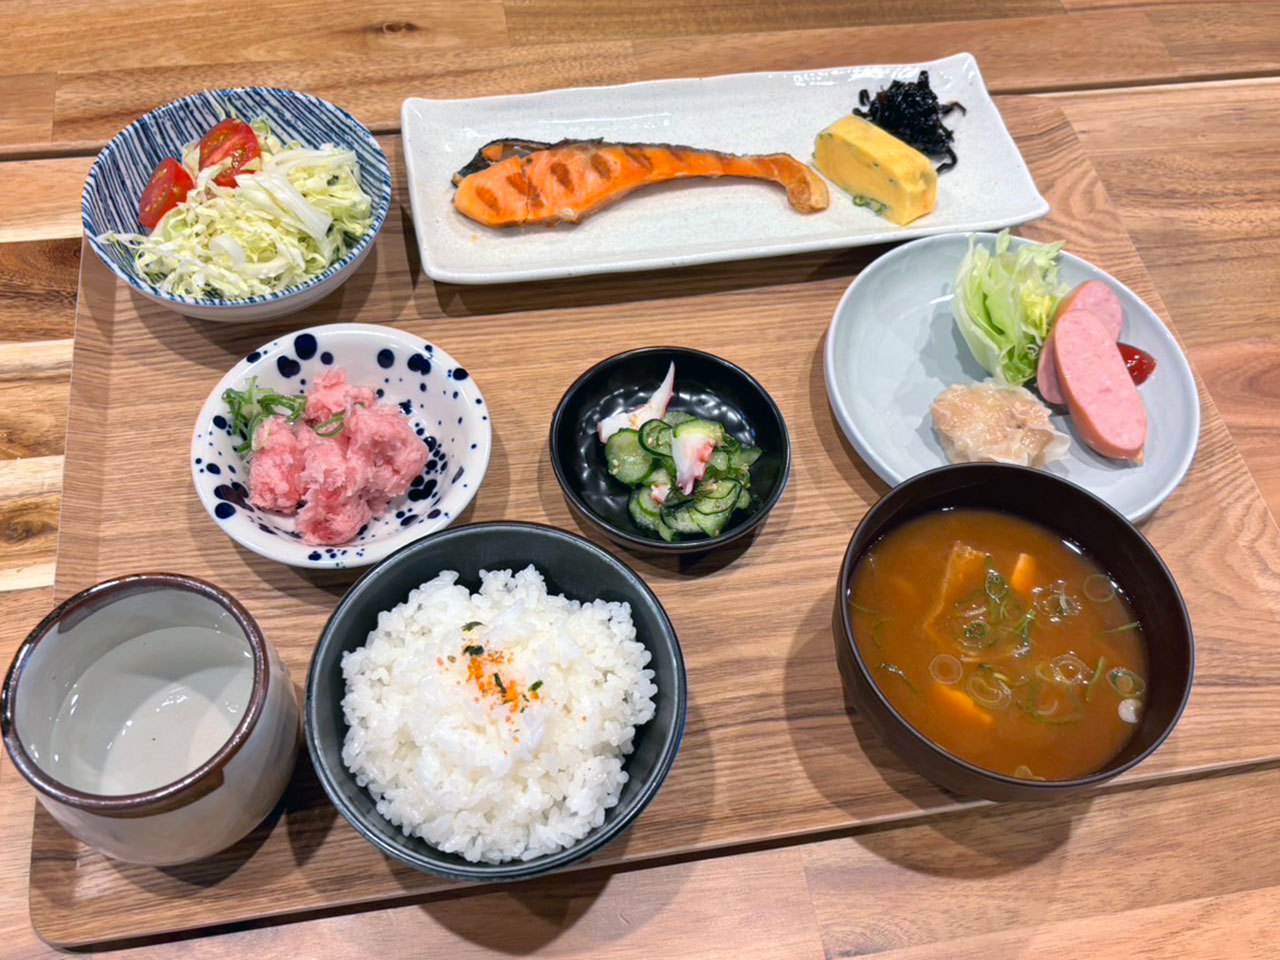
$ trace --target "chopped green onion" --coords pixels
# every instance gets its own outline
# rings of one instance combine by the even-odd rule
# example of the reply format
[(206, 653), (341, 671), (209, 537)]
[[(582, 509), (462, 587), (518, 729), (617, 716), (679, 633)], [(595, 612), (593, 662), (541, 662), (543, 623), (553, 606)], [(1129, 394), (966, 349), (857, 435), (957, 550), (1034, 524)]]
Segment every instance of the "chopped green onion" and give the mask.
[(317, 436), (324, 438), (330, 438), (336, 436), (344, 429), (345, 423), (345, 409), (335, 413), (328, 419), (316, 425), (313, 429)]
[(494, 673), (492, 675), (496, 685), (502, 694), (505, 696), (506, 692), (506, 688), (498, 674)]
[[(963, 667), (959, 660), (949, 654), (937, 654), (930, 663), (929, 668), (931, 676), (938, 682), (948, 685), (957, 684), (963, 677)], [(984, 665), (989, 669), (989, 665)]]
[(543, 686), (543, 681), (537, 679), (529, 688), (530, 692), (535, 692)]
[(241, 437), (241, 443), (234, 449), (242, 456), (250, 454), (255, 449), (254, 440), (258, 427), (270, 417), (278, 415), (284, 417), (289, 424), (295, 423), (306, 410), (306, 396), (293, 396), (281, 394), (275, 390), (260, 388), (257, 383), (257, 377), (252, 377), (243, 390), (226, 389), (221, 398), (227, 405), (232, 431)]
[(1008, 586), (1001, 575), (994, 569), (987, 569), (984, 591), (988, 597), (994, 600), (1002, 599), (1008, 592)]
[(1050, 663), (1060, 683), (1071, 685), (1085, 682), (1085, 678), (1089, 675), (1087, 664), (1077, 656), (1067, 653), (1054, 658)]
[(463, 647), (463, 653), (472, 657), (481, 656), (484, 654), (484, 650), (483, 646), (477, 645), (467, 645)]
[(1110, 578), (1102, 574), (1092, 574), (1084, 579), (1082, 589), (1084, 594), (1087, 598), (1095, 603), (1105, 603), (1114, 600), (1116, 593), (1115, 587)]
[(485, 625), (479, 621), (470, 621), (462, 626), (462, 632), (467, 632), (477, 627)]
[(879, 663), (879, 669), (883, 670), (900, 678), (908, 687), (914, 693), (919, 694), (918, 690), (900, 667), (893, 663), (886, 661)]
[(1021, 621), (1015, 629), (1015, 632), (1025, 640), (1029, 640), (1029, 634), (1030, 628), (1035, 619), (1035, 613), (1034, 609), (1028, 609), (1024, 615)]
[(1141, 626), (1138, 621), (1132, 621), (1122, 625), (1102, 631), (1098, 634), (1101, 636), (1137, 629)]
[(1145, 692), (1145, 681), (1134, 672), (1123, 667), (1116, 667), (1107, 673), (1108, 682), (1119, 695), (1124, 698), (1134, 698), (1139, 697)]
[(994, 678), (989, 680), (978, 674), (973, 674), (966, 685), (966, 689), (972, 699), (981, 706), (991, 710), (1002, 709), (1008, 705), (1012, 699), (1011, 691), (1001, 680)]
[(1044, 725), (1051, 725), (1058, 726), (1079, 722), (1080, 716), (1058, 718), (1041, 712), (1039, 708), (1040, 686), (1041, 682), (1038, 678), (1032, 681), (1032, 687), (1026, 700), (1017, 702), (1018, 706), (1033, 720)]
[(1107, 660), (1105, 656), (1100, 656), (1095, 670), (1091, 679), (1086, 688), (1085, 701), (1088, 702), (1091, 698), (1094, 689), (1102, 676), (1107, 664)]

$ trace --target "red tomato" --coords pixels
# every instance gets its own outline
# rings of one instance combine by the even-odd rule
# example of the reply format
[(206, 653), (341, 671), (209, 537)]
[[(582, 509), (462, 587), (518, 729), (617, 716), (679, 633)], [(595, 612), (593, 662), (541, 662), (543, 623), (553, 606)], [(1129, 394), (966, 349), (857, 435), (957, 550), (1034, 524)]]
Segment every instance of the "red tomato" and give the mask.
[(218, 123), (200, 141), (200, 167), (203, 168), (220, 163), (229, 158), (232, 163), (213, 180), (220, 186), (235, 187), (235, 177), (250, 161), (262, 155), (256, 133), (249, 124), (241, 120), (228, 119)]
[(176, 159), (166, 157), (155, 169), (140, 199), (138, 219), (141, 224), (148, 229), (153, 229), (167, 212), (183, 201), (194, 186), (193, 179)]

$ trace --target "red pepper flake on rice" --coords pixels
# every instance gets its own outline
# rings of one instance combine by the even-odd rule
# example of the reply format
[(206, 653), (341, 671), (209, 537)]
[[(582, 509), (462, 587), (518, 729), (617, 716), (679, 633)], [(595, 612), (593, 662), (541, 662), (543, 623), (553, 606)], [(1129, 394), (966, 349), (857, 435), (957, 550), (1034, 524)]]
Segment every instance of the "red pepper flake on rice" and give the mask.
[(537, 681), (524, 690), (518, 680), (502, 678), (500, 668), (509, 661), (503, 651), (493, 650), (487, 651), (481, 646), (469, 645), (462, 651), (469, 656), (468, 669), (468, 679), (475, 684), (481, 695), (493, 701), (488, 708), (505, 707), (510, 715), (520, 711), (521, 701), (540, 700), (542, 696), (537, 692), (543, 682)]

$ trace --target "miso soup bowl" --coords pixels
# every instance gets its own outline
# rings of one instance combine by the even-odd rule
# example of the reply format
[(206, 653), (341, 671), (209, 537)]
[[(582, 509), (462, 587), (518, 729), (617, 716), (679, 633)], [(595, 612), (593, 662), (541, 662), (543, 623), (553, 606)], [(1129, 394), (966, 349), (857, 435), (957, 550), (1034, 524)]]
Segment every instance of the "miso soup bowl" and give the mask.
[[(1045, 472), (1018, 466), (982, 463), (949, 465), (916, 475), (891, 490), (869, 510), (853, 534), (839, 574), (833, 620), (841, 673), (855, 708), (890, 749), (917, 772), (955, 793), (993, 800), (1047, 800), (1094, 787), (1132, 768), (1153, 753), (1173, 730), (1188, 700), (1195, 667), (1192, 627), (1179, 588), (1158, 553), (1134, 525), (1105, 502), (1075, 484)], [(1149, 674), (1145, 709), (1130, 742), (1100, 770), (1077, 779), (1051, 781), (1024, 780), (980, 768), (942, 749), (913, 728), (880, 691), (856, 643), (848, 604), (851, 579), (861, 558), (878, 539), (913, 518), (947, 508), (994, 509), (1037, 524), (1078, 545), (1112, 576), (1130, 601), (1148, 643)]]
[(243, 605), (211, 584), (188, 576), (154, 573), (130, 575), (101, 583), (70, 598), (45, 617), (20, 646), (0, 692), (0, 730), (11, 759), (49, 813), (71, 834), (109, 857), (132, 863), (172, 865), (204, 858), (242, 839), (274, 808), (290, 777), (300, 740), (298, 704), (289, 673)]

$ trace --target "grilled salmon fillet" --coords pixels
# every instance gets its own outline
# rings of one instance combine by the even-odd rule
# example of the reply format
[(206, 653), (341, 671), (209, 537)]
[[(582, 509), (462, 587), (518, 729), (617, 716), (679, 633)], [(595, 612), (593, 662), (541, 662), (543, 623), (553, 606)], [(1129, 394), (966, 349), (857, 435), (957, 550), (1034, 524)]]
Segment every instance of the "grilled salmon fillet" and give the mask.
[(608, 143), (596, 140), (548, 144), (518, 140), (497, 140), (483, 146), (472, 161), (452, 177), (457, 188), (453, 205), (466, 216), (490, 227), (574, 222), (645, 185), (689, 177), (745, 177), (772, 181), (784, 187), (791, 207), (806, 213), (826, 209), (829, 201), (826, 184), (818, 174), (788, 154), (737, 155), (676, 145)]

